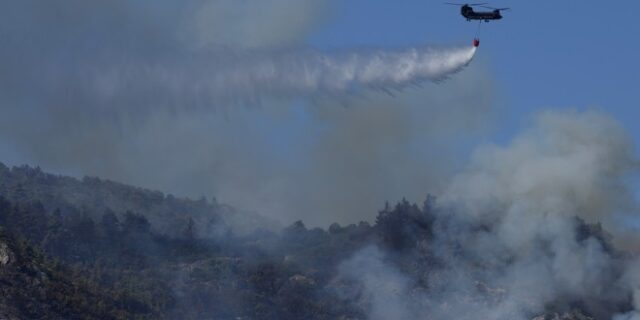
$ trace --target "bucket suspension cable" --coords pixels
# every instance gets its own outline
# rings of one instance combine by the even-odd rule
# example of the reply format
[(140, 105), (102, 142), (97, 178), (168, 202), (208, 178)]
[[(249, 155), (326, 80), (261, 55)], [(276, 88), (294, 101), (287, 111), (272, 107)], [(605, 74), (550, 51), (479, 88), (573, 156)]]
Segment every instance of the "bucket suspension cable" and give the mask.
[(480, 36), (480, 31), (482, 22), (481, 19), (478, 23), (478, 25), (473, 42), (473, 46), (477, 48), (479, 46), (480, 42), (479, 38)]

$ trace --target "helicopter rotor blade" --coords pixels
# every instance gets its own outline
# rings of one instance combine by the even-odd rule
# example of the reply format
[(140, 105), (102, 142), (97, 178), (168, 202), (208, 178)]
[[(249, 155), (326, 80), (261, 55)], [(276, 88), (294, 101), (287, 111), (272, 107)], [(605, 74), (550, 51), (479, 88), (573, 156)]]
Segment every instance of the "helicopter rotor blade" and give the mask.
[(510, 8), (498, 8), (482, 5), (480, 7), (493, 10), (500, 10), (498, 11), (506, 10), (510, 10)]
[(456, 3), (446, 2), (443, 4), (454, 5), (461, 6), (465, 5), (474, 6), (479, 6), (489, 4), (487, 3), (474, 3), (470, 4), (466, 3)]

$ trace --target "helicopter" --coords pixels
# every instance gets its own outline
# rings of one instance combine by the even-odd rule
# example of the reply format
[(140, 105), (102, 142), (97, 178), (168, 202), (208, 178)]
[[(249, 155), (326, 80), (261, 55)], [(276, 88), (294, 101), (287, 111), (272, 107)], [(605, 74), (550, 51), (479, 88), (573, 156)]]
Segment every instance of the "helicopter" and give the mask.
[[(489, 3), (462, 4), (445, 2), (445, 4), (461, 6), (461, 15), (467, 19), (467, 21), (478, 20), (488, 22), (492, 20), (498, 20), (502, 19), (501, 11), (505, 10), (509, 10), (511, 8), (496, 8), (485, 6)], [(493, 10), (494, 11), (474, 11), (473, 6), (480, 7)]]

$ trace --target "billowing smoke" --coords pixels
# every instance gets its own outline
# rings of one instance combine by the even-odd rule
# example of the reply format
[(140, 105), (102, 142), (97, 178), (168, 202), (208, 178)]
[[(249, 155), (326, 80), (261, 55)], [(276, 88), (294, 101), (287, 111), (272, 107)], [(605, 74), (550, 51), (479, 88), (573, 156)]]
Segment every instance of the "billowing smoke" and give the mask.
[[(465, 140), (482, 131), (491, 115), (493, 84), (479, 65), (470, 65), (467, 70), (438, 85), (427, 82), (442, 78), (466, 65), (473, 55), (473, 48), (346, 48), (339, 50), (310, 50), (304, 40), (331, 14), (332, 0), (191, 1), (187, 2), (114, 1), (90, 5), (81, 1), (65, 0), (52, 4), (29, 0), (2, 2), (0, 9), (3, 49), (0, 53), (0, 100), (3, 115), (0, 119), (0, 153), (5, 163), (40, 165), (43, 169), (66, 174), (98, 176), (180, 195), (216, 197), (223, 202), (289, 221), (302, 218), (310, 225), (327, 225), (336, 221), (343, 223), (372, 218), (383, 200), (406, 196), (417, 201), (428, 190), (438, 189), (458, 158), (455, 140)], [(428, 163), (438, 170), (427, 170), (424, 163)]]
[[(388, 256), (370, 248), (363, 250), (343, 265), (342, 276), (354, 278), (368, 288), (379, 285), (383, 288), (398, 288), (395, 293), (379, 291), (394, 298), (378, 299), (373, 293), (369, 299), (377, 305), (370, 310), (373, 319), (392, 318), (435, 319), (531, 319), (548, 311), (569, 312), (576, 308), (600, 319), (636, 319), (637, 312), (624, 312), (637, 304), (636, 293), (639, 287), (637, 262), (617, 252), (611, 244), (637, 247), (637, 236), (634, 242), (628, 222), (639, 218), (628, 177), (637, 172), (638, 163), (632, 142), (621, 127), (611, 118), (599, 112), (549, 111), (537, 116), (533, 126), (517, 137), (508, 146), (485, 146), (478, 149), (467, 169), (455, 176), (440, 198), (440, 203), (434, 211), (433, 238), (419, 246), (412, 254), (424, 256), (433, 263), (416, 275), (403, 273), (392, 263), (399, 258), (392, 253)], [(378, 309), (396, 313), (392, 316), (378, 316)], [(417, 290), (419, 282), (429, 290)]]
[(548, 111), (538, 115), (533, 127), (514, 139), (509, 147), (488, 146), (480, 148), (476, 153), (469, 168), (454, 178), (443, 198), (449, 205), (459, 207), (458, 211), (465, 212), (479, 220), (504, 222), (503, 234), (505, 242), (512, 244), (514, 249), (526, 243), (517, 240), (526, 237), (533, 237), (542, 231), (538, 227), (552, 228), (554, 226), (541, 223), (545, 217), (579, 217), (591, 223), (602, 223), (609, 230), (619, 235), (624, 235), (625, 218), (635, 218), (636, 209), (629, 177), (637, 172), (638, 165), (632, 141), (621, 126), (610, 117), (594, 111), (584, 112), (554, 112)]

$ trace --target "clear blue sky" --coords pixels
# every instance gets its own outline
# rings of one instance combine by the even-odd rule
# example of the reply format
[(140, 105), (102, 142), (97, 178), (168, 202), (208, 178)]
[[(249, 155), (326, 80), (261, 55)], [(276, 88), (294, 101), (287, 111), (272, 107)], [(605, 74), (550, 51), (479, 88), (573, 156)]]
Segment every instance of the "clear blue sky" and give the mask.
[[(482, 25), (481, 44), (478, 58), (486, 62), (495, 79), (502, 112), (498, 117), (498, 126), (495, 139), (505, 141), (521, 127), (536, 110), (544, 108), (595, 108), (604, 110), (620, 121), (630, 132), (638, 146), (640, 139), (640, 126), (635, 125), (640, 115), (638, 102), (640, 90), (640, 26), (637, 20), (640, 7), (639, 1), (619, 1), (611, 3), (600, 1), (546, 1), (490, 2), (495, 7), (512, 7), (511, 11), (504, 12), (504, 20)], [(323, 47), (351, 46), (355, 44), (392, 46), (423, 43), (469, 43), (476, 32), (477, 22), (466, 22), (460, 15), (458, 7), (445, 5), (439, 1), (413, 0), (342, 0), (342, 6), (326, 25), (312, 37), (311, 45)]]

